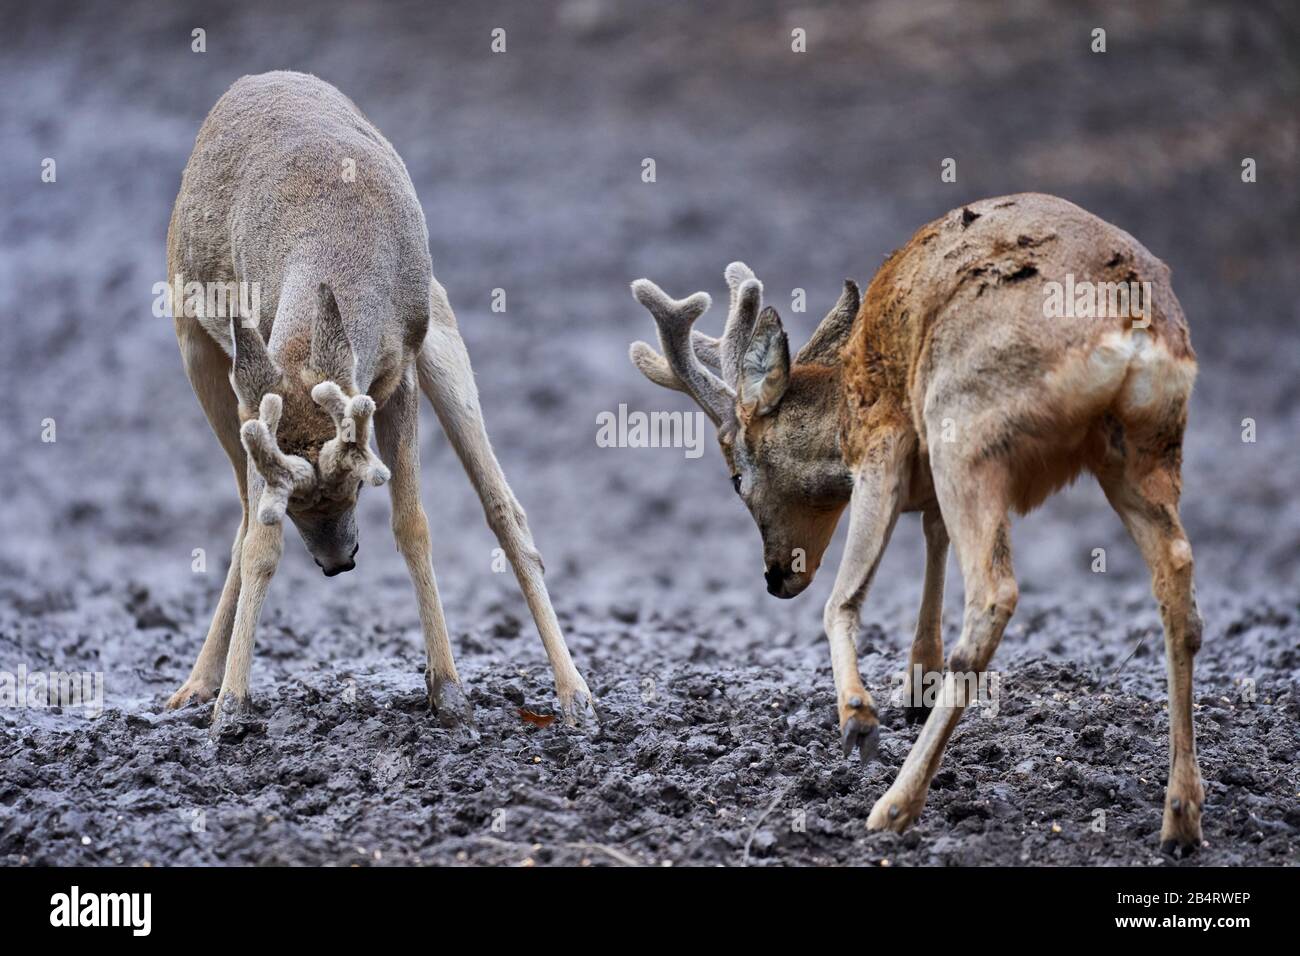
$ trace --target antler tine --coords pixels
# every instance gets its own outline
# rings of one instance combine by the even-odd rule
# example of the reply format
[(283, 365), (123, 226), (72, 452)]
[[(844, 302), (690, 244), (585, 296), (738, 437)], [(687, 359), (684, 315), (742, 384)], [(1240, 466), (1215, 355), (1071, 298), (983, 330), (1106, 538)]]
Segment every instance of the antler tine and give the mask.
[(347, 416), (353, 423), (352, 443), (361, 447), (367, 447), (369, 443), (370, 428), (375, 408), (375, 403), (371, 397), (365, 394), (354, 396), (349, 402)]
[(727, 281), (730, 292), (729, 317), (735, 312), (737, 304), (737, 294), (740, 287), (745, 281), (752, 279), (756, 280), (756, 276), (752, 269), (743, 262), (735, 261), (728, 265), (724, 271), (724, 277)]
[(311, 392), (313, 400), (330, 414), (336, 427), (336, 437), (323, 446), (317, 462), (324, 480), (335, 481), (344, 473), (353, 475), (374, 486), (383, 485), (390, 477), (390, 471), (369, 448), (370, 425), (376, 408), (371, 396), (362, 394), (347, 398), (337, 383), (326, 381), (316, 385)]
[(353, 444), (358, 451), (364, 453), (365, 459), (359, 470), (361, 478), (373, 486), (379, 487), (390, 479), (391, 473), (378, 457), (370, 451), (369, 444), (370, 427), (376, 405), (370, 396), (362, 394), (353, 397), (349, 402), (348, 417), (354, 424), (354, 437)]
[(736, 261), (728, 265), (724, 272), (730, 291), (730, 304), (724, 333), (721, 342), (721, 368), (724, 381), (734, 390), (739, 391), (744, 353), (753, 332), (761, 306), (763, 286), (752, 270), (744, 262)]
[[(717, 426), (734, 416), (735, 392), (700, 363), (692, 344), (692, 324), (710, 307), (711, 299), (707, 293), (699, 292), (683, 300), (674, 300), (650, 280), (642, 278), (633, 282), (631, 288), (635, 297), (651, 314), (655, 320), (664, 357), (679, 385), (668, 385), (690, 394)], [(645, 351), (651, 348), (644, 343), (639, 343), (631, 349), (632, 359), (644, 370)], [(652, 379), (663, 384), (661, 371), (656, 362)]]
[[(663, 387), (691, 394), (674, 372), (666, 359), (645, 341), (636, 341), (630, 346), (629, 355), (634, 365), (653, 382)], [(721, 370), (720, 341), (693, 329), (691, 335), (692, 350), (699, 361), (708, 370), (718, 374)]]
[(312, 389), (311, 396), (314, 402), (328, 413), (337, 429), (341, 429), (348, 410), (348, 399), (338, 384), (332, 381), (322, 381)]
[(281, 522), (286, 512), (289, 499), (294, 493), (308, 490), (315, 482), (315, 474), (309, 462), (299, 456), (283, 454), (278, 447), (276, 437), (282, 410), (282, 398), (276, 393), (266, 393), (261, 400), (258, 419), (247, 420), (241, 428), (241, 441), (265, 485), (258, 503), (258, 519), (262, 524), (271, 525)]

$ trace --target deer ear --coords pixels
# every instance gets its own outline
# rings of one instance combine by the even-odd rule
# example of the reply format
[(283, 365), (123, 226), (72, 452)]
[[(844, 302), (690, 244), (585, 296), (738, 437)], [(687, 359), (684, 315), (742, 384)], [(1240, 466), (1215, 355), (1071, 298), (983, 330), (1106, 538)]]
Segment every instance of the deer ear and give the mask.
[(743, 357), (739, 385), (739, 403), (750, 407), (754, 415), (762, 416), (771, 413), (781, 401), (789, 382), (790, 362), (788, 339), (776, 310), (769, 306), (763, 309), (758, 318)]
[(232, 361), (230, 380), (240, 404), (249, 409), (257, 409), (263, 396), (278, 386), (282, 374), (270, 356), (257, 327), (245, 324), (239, 316), (231, 316)]
[(340, 383), (345, 389), (354, 390), (354, 355), (346, 334), (338, 304), (330, 288), (322, 282), (318, 288), (316, 317), (313, 324), (310, 351), (310, 363), (325, 379)]

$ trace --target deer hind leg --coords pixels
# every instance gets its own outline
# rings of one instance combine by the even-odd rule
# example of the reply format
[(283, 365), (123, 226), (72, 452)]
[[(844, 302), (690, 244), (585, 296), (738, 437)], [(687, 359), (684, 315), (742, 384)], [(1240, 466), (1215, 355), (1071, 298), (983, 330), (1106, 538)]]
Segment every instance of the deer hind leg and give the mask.
[(192, 701), (206, 702), (212, 699), (222, 684), (241, 587), (241, 554), (248, 523), (246, 456), (238, 437), (240, 424), (236, 399), (227, 377), (230, 363), (222, 350), (193, 319), (180, 318), (176, 322), (176, 331), (186, 373), (213, 430), (230, 460), (235, 473), (242, 510), (241, 520), (231, 552), (231, 562), (217, 606), (201, 650), (188, 678), (166, 703), (169, 710), (181, 707)]
[(418, 448), (418, 393), (412, 368), (403, 383), (375, 417), (380, 457), (392, 472), (389, 487), (392, 510), (392, 527), (397, 546), (404, 559), (415, 590), (427, 657), (426, 684), (431, 706), (443, 726), (473, 726), (472, 707), (463, 691), (455, 665), (431, 558), (431, 541), (427, 516), (420, 497), (420, 474)]
[(926, 564), (921, 605), (907, 671), (903, 684), (903, 705), (908, 723), (924, 723), (932, 707), (924, 698), (923, 689), (942, 675), (944, 650), (942, 634), (942, 613), (949, 538), (941, 512), (937, 508), (923, 512), (922, 518), (926, 547)]
[(588, 713), (597, 717), (594, 698), (574, 664), (559, 627), (543, 577), (543, 562), (530, 533), (524, 512), (507, 482), (488, 440), (467, 351), (440, 290), (435, 286), (434, 315), (417, 362), (420, 386), (431, 401), (442, 425), (482, 503), (486, 518), (512, 567), (539, 632), (550, 663), (565, 722), (572, 726)]
[(866, 824), (871, 829), (903, 830), (919, 816), (949, 737), (968, 703), (972, 700), (1018, 601), (1018, 590), (1012, 570), (1009, 539), (1009, 476), (1003, 463), (994, 461), (976, 464), (961, 461), (949, 463), (934, 462), (936, 487), (945, 524), (957, 552), (965, 587), (965, 611), (961, 638), (954, 646), (938, 697), (896, 780), (874, 806)]
[(1200, 847), (1204, 792), (1197, 760), (1192, 708), (1194, 656), (1202, 642), (1202, 622), (1195, 599), (1192, 550), (1179, 518), (1181, 440), (1143, 443), (1112, 429), (1111, 454), (1119, 444), (1125, 445), (1122, 462), (1098, 473), (1104, 491), (1133, 538), (1151, 571), (1153, 592), (1159, 604), (1165, 637), (1170, 721), (1170, 766), (1161, 835), (1162, 851), (1191, 853)]

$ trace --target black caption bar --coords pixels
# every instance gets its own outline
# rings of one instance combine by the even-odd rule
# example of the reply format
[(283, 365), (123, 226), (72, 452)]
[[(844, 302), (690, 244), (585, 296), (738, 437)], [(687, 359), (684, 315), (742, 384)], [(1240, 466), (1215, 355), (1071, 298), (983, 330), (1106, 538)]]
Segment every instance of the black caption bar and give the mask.
[(373, 942), (378, 935), (437, 922), (446, 930), (469, 931), (484, 912), (509, 917), (511, 930), (546, 944), (545, 934), (568, 920), (585, 939), (610, 939), (642, 921), (694, 926), (690, 938), (697, 947), (702, 926), (733, 947), (748, 935), (761, 940), (775, 922), (817, 935), (833, 928), (823, 917), (831, 914), (903, 925), (913, 916), (921, 927), (958, 919), (965, 925), (986, 923), (990, 930), (1044, 930), (1085, 940), (1099, 935), (1180, 937), (1192, 933), (1227, 941), (1258, 929), (1279, 929), (1290, 919), (1297, 874), (1285, 869), (1197, 869), (1186, 866), (1150, 869), (731, 869), (655, 869), (598, 873), (591, 869), (0, 869), (0, 906), (7, 943), (76, 935), (77, 942), (110, 941), (130, 946), (217, 939), (220, 932), (256, 933), (259, 942), (338, 943), (352, 938)]

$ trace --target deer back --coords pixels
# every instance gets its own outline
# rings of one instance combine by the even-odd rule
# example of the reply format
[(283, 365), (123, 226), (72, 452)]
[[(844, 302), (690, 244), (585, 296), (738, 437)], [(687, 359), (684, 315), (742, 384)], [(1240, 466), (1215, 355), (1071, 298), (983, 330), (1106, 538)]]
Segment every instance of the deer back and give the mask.
[[(290, 71), (242, 77), (223, 95), (204, 122), (184, 174), (169, 233), (170, 270), (188, 282), (257, 282), (260, 288), (260, 331), (271, 352), (288, 364), (309, 356), (320, 285), (325, 284), (336, 300), (344, 334), (355, 357), (355, 389), (368, 392), (372, 382), (392, 376), (418, 348), (427, 326), (431, 269), (425, 221), (405, 166), (391, 145), (344, 94), (316, 77)], [(198, 319), (210, 335), (230, 354), (232, 347), (228, 318), (209, 316)]]
[[(841, 429), (846, 460), (851, 466), (863, 452), (871, 421), (885, 414), (910, 422), (925, 443), (925, 404), (962, 407), (972, 415), (994, 413), (1017, 402), (1029, 384), (1043, 381), (1078, 357), (1091, 355), (1107, 335), (1130, 335), (1131, 317), (1067, 317), (1047, 315), (1053, 283), (1149, 283), (1151, 311), (1147, 333), (1175, 359), (1195, 364), (1185, 319), (1171, 288), (1169, 268), (1127, 233), (1062, 199), (1038, 194), (1021, 194), (979, 201), (953, 211), (919, 229), (904, 247), (890, 256), (870, 283), (842, 357), (844, 400)], [(1114, 383), (1108, 378), (1098, 384), (1099, 401)]]

